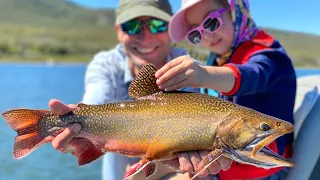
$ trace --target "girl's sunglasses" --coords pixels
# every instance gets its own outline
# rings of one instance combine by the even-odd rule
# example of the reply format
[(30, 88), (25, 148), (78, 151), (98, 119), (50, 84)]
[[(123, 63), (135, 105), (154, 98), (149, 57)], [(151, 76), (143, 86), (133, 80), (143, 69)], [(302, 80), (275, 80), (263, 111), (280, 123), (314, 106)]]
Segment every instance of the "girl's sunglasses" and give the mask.
[(203, 35), (202, 31), (204, 31), (208, 33), (213, 33), (217, 31), (222, 25), (223, 23), (221, 17), (220, 17), (222, 13), (226, 11), (226, 8), (224, 8), (218, 11), (209, 12), (211, 13), (203, 20), (203, 22), (197, 27), (192, 29), (186, 34), (185, 39), (190, 43), (195, 45), (199, 43), (203, 40)]
[(168, 22), (158, 19), (151, 19), (143, 21), (142, 20), (134, 19), (121, 24), (121, 27), (122, 31), (130, 35), (134, 35), (138, 34), (142, 31), (143, 25), (146, 25), (147, 29), (153, 34), (156, 34), (167, 31), (168, 27)]

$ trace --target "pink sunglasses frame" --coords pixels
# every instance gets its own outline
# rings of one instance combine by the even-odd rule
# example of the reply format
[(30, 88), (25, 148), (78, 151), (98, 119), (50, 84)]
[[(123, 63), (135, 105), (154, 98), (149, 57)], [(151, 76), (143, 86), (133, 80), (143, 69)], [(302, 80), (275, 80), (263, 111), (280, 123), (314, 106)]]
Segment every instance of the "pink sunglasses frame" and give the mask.
[[(225, 12), (227, 9), (228, 8), (223, 8), (218, 11), (213, 11), (209, 13), (209, 14), (202, 22), (199, 26), (192, 29), (187, 32), (184, 38), (186, 40), (191, 44), (194, 45), (196, 45), (202, 42), (203, 38), (203, 34), (202, 31), (204, 31), (208, 33), (213, 33), (220, 29), (223, 24), (223, 22), (221, 18), (221, 14)], [(210, 18), (212, 19), (216, 18), (219, 22), (219, 27), (213, 31), (206, 30), (204, 27), (204, 23)], [(188, 36), (189, 36), (192, 31), (199, 31), (201, 39), (199, 43), (194, 43), (189, 40)]]

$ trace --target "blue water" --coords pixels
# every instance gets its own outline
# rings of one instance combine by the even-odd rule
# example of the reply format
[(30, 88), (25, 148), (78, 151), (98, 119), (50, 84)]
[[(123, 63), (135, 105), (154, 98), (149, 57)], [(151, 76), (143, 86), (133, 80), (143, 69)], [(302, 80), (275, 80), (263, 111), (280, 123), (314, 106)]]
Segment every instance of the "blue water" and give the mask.
[[(81, 101), (84, 90), (84, 77), (86, 65), (57, 65), (51, 66), (39, 64), (0, 64), (0, 112), (14, 108), (23, 108), (48, 109), (48, 104), (49, 100), (56, 98), (67, 104), (71, 103), (74, 104)], [(29, 180), (33, 179), (42, 180), (46, 180), (75, 179), (73, 180), (101, 179), (101, 159), (95, 162), (78, 168), (77, 161), (72, 155), (59, 153), (52, 148), (51, 144), (47, 144), (41, 147), (25, 158), (17, 161), (12, 158), (13, 142), (16, 133), (7, 126), (1, 118), (0, 125), (0, 180)], [(297, 76), (304, 76), (310, 74), (320, 74), (320, 69), (297, 69)]]

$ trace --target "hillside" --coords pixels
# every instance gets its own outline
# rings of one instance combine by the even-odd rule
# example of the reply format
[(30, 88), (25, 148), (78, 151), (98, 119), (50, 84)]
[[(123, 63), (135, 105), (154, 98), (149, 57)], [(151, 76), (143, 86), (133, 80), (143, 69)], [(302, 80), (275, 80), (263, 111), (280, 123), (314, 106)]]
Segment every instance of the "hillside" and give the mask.
[[(12, 60), (35, 61), (35, 60), (42, 61), (52, 59), (59, 61), (83, 61), (87, 62), (91, 60), (92, 55), (101, 50), (106, 50), (113, 47), (118, 42), (113, 29), (113, 23), (115, 18), (113, 9), (102, 9), (98, 10), (88, 9), (64, 0), (0, 0), (0, 59)], [(296, 66), (320, 67), (320, 36), (313, 35), (294, 32), (283, 31), (272, 29), (265, 29), (270, 33), (280, 40), (293, 60)], [(208, 52), (198, 47), (192, 47), (185, 43), (180, 43), (176, 46), (186, 47), (191, 54), (200, 60), (204, 60)]]
[(61, 0), (0, 0), (0, 22), (7, 24), (21, 24), (34, 25), (57, 26), (67, 26), (71, 27), (78, 26), (104, 26), (109, 25), (113, 23), (114, 15), (113, 10), (89, 10), (77, 5), (67, 1)]

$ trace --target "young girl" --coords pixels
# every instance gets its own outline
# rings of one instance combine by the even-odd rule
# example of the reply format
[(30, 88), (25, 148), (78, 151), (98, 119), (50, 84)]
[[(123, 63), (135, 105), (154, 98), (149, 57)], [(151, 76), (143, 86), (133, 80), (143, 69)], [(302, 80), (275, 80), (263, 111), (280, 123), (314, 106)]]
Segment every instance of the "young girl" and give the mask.
[[(189, 56), (182, 56), (173, 60), (164, 66), (156, 72), (157, 82), (159, 87), (167, 91), (174, 90), (186, 86), (199, 87), (218, 91), (220, 97), (241, 105), (254, 109), (263, 113), (283, 119), (293, 123), (293, 111), (295, 99), (296, 87), (296, 77), (292, 62), (279, 42), (272, 36), (257, 27), (250, 15), (248, 0), (231, 0), (230, 4), (227, 0), (183, 0), (182, 7), (173, 17), (169, 25), (169, 32), (173, 41), (177, 42), (185, 40), (194, 45), (201, 45), (212, 52), (207, 61), (207, 66), (200, 65)], [(277, 173), (282, 168), (276, 168), (268, 170), (247, 165), (233, 162), (230, 169), (219, 173), (220, 179), (259, 179), (269, 177)], [(291, 146), (293, 139), (293, 133), (277, 139), (267, 147), (286, 158), (291, 157)]]

